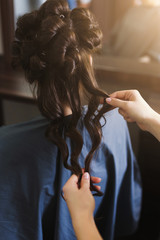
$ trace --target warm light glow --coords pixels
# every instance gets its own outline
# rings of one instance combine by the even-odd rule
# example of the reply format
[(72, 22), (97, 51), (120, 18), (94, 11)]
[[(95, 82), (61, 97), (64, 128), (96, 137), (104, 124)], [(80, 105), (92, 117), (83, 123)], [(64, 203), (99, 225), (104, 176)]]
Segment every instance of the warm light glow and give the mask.
[(160, 6), (160, 0), (135, 0), (135, 5), (140, 5), (138, 6), (142, 5), (153, 6)]
[(140, 58), (139, 57), (139, 62), (144, 63), (150, 63), (151, 61), (149, 56), (144, 56)]

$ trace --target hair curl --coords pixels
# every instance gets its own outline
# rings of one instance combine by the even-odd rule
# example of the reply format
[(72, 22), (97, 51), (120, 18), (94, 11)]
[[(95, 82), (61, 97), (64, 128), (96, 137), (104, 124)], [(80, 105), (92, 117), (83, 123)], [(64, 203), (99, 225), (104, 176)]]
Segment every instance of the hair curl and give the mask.
[[(66, 0), (48, 0), (41, 6), (39, 10), (28, 13), (19, 18), (17, 22), (17, 28), (15, 32), (15, 40), (13, 43), (13, 66), (21, 65), (25, 72), (26, 77), (29, 83), (34, 83), (36, 87), (36, 95), (39, 108), (41, 112), (50, 122), (45, 135), (60, 149), (65, 167), (77, 175), (81, 175), (82, 170), (78, 162), (78, 158), (81, 152), (83, 144), (83, 139), (79, 131), (76, 129), (77, 123), (81, 115), (81, 111), (82, 105), (79, 90), (81, 85), (87, 94), (88, 100), (88, 110), (84, 118), (84, 123), (91, 137), (92, 146), (85, 160), (85, 171), (90, 172), (90, 163), (96, 150), (100, 144), (102, 135), (100, 120), (106, 112), (111, 108), (106, 103), (99, 107), (100, 98), (106, 98), (108, 95), (98, 88), (95, 78), (93, 68), (90, 62), (90, 56), (101, 47), (101, 43), (102, 33), (92, 14), (88, 10), (81, 8), (76, 8), (70, 11)], [(72, 111), (72, 115), (70, 123), (65, 129), (64, 137), (63, 139), (60, 129), (63, 124), (64, 110), (63, 110), (66, 105), (70, 107)], [(65, 141), (65, 136), (71, 139), (72, 147), (71, 160), (69, 165), (68, 161), (69, 156), (68, 147)], [(96, 189), (91, 180), (91, 189), (97, 192), (97, 196), (103, 194)]]

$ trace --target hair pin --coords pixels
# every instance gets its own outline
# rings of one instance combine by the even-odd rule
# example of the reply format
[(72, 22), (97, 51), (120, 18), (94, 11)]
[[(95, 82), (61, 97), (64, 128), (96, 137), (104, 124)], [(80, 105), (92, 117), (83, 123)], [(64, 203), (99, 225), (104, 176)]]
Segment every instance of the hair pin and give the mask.
[(79, 53), (79, 50), (76, 46), (75, 50)]
[(65, 17), (62, 13), (60, 16), (61, 19), (64, 19)]

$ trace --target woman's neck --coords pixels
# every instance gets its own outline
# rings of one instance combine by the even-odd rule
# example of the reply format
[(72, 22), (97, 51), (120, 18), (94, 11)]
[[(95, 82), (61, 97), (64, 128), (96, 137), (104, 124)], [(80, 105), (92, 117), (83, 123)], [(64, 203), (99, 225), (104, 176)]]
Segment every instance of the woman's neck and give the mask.
[(63, 110), (64, 116), (67, 116), (72, 114), (72, 111), (70, 107), (68, 106), (64, 106)]

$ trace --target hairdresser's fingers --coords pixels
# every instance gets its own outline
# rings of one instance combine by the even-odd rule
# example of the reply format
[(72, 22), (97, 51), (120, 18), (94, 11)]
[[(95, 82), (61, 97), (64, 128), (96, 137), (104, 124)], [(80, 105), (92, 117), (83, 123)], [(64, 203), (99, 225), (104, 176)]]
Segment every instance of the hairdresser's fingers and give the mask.
[(76, 186), (78, 181), (78, 175), (77, 177), (74, 173), (68, 180), (67, 182), (69, 186), (69, 184)]
[(90, 176), (88, 172), (85, 172), (82, 177), (81, 182), (81, 188), (84, 189), (90, 189)]
[(132, 89), (130, 90), (128, 90), (118, 91), (111, 94), (110, 95), (111, 98), (116, 98), (127, 101), (135, 101), (137, 99), (141, 98), (141, 95), (138, 90)]
[(118, 91), (111, 93), (113, 94), (108, 95), (113, 98), (125, 99), (126, 93), (127, 92), (130, 90), (122, 90), (124, 91)]
[(123, 90), (121, 91), (117, 91), (111, 94), (110, 95), (111, 98), (117, 98), (123, 100), (130, 100), (131, 96), (133, 96), (133, 94), (137, 94), (139, 92), (136, 90)]
[[(105, 100), (108, 98), (101, 98), (100, 100), (100, 104), (103, 104), (108, 101)], [(110, 104), (109, 103), (110, 107), (110, 111), (111, 110), (115, 108), (117, 107), (115, 107)]]
[(130, 122), (135, 122), (135, 121), (128, 117), (125, 118), (126, 121), (132, 123)]
[(127, 122), (136, 122), (128, 116), (126, 112), (121, 109), (118, 110), (119, 112)]
[(127, 102), (119, 99), (113, 98), (106, 98), (106, 102), (110, 105), (114, 107), (124, 108), (124, 107), (126, 103)]
[(119, 107), (118, 111), (124, 118), (128, 117), (128, 116), (125, 111), (124, 111), (120, 108)]
[[(97, 177), (91, 176), (91, 179), (93, 183), (100, 183), (101, 182), (101, 178)], [(82, 168), (82, 172), (84, 175), (85, 170), (86, 169)]]
[(69, 189), (67, 188), (73, 189), (77, 189), (77, 186), (78, 178), (74, 173), (68, 180), (63, 187), (63, 191), (64, 193)]
[(132, 119), (131, 119), (127, 113), (121, 109), (118, 110), (119, 112), (127, 122), (136, 122)]
[(82, 168), (82, 174), (84, 174), (85, 170), (85, 168)]
[(127, 122), (128, 117), (123, 116), (125, 117), (124, 118)]
[(95, 177), (91, 176), (91, 179), (93, 183), (100, 183), (101, 182), (101, 178), (97, 177)]
[(95, 185), (94, 186), (95, 188), (100, 191), (101, 190), (101, 186)]
[(78, 178), (74, 173), (68, 180), (63, 187), (62, 192), (64, 200), (67, 201), (69, 196), (74, 192), (77, 192), (78, 190), (78, 184), (77, 186), (78, 180)]

